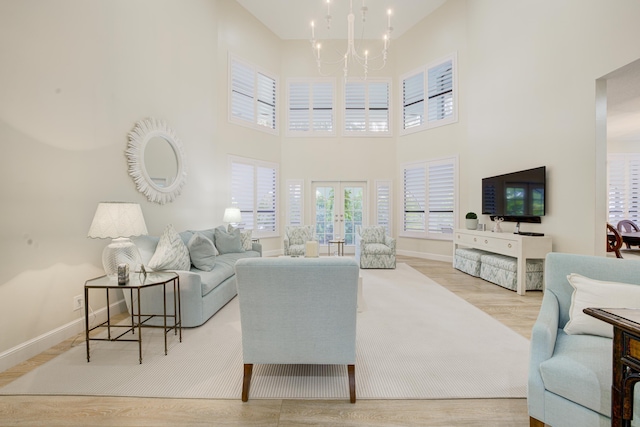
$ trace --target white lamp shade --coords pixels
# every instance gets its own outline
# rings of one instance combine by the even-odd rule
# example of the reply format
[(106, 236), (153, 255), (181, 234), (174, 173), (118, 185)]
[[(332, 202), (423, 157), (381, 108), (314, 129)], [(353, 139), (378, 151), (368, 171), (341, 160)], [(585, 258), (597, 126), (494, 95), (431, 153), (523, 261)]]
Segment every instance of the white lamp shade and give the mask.
[(226, 208), (225, 211), (223, 218), (223, 222), (232, 223), (237, 223), (241, 222), (241, 212), (239, 208), (235, 208), (231, 207), (233, 208)]
[(98, 206), (88, 233), (88, 237), (95, 238), (112, 238), (129, 237), (143, 235), (148, 233), (140, 205), (136, 203), (116, 202), (100, 202)]

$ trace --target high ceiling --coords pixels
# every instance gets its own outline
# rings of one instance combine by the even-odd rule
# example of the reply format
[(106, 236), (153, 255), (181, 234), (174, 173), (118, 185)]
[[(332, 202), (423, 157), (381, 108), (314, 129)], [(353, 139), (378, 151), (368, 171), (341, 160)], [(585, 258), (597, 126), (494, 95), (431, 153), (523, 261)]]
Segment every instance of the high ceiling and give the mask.
[(346, 38), (347, 30), (346, 19), (352, 2), (356, 25), (356, 39), (361, 37), (361, 10), (363, 3), (367, 9), (366, 33), (364, 38), (371, 39), (381, 38), (387, 26), (387, 10), (392, 9), (392, 39), (397, 38), (419, 22), (443, 4), (447, 0), (331, 0), (330, 11), (332, 17), (330, 35), (326, 30), (327, 0), (235, 0), (283, 40), (311, 39), (311, 21), (315, 21), (317, 30), (316, 37), (324, 39), (331, 38)]
[[(356, 26), (355, 30), (357, 39), (362, 38), (361, 11), (363, 4), (368, 8), (364, 39), (373, 39), (382, 37), (387, 25), (386, 10), (392, 9), (392, 40), (399, 37), (442, 5), (447, 0), (331, 0), (330, 11), (332, 16), (330, 32), (326, 28), (327, 0), (235, 0), (283, 40), (307, 40), (311, 38), (311, 20), (316, 22), (316, 39), (344, 39), (347, 33), (346, 17), (352, 3)], [(612, 141), (640, 141), (640, 61), (637, 61), (607, 76), (607, 138)]]

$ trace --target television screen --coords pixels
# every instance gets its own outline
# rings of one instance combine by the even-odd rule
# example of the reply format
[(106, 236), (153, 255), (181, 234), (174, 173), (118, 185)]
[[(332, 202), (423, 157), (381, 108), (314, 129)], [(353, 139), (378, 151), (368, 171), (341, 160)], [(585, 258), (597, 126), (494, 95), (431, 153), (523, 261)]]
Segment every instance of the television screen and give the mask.
[(545, 216), (546, 166), (535, 168), (482, 179), (482, 214), (504, 217), (505, 221), (528, 221), (539, 222), (539, 217)]

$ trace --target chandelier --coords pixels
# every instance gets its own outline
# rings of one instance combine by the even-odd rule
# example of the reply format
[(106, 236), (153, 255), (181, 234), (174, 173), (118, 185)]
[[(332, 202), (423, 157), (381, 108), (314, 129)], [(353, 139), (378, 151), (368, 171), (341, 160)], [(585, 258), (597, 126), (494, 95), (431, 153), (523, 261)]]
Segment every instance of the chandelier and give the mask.
[[(322, 54), (322, 44), (316, 39), (315, 28), (315, 21), (311, 21), (311, 46), (316, 62), (319, 74), (327, 77), (330, 73), (323, 72), (323, 68), (335, 68), (342, 66), (344, 76), (345, 80), (349, 74), (349, 67), (361, 67), (363, 71), (364, 77), (366, 80), (369, 70), (378, 71), (385, 67), (387, 59), (387, 53), (390, 42), (390, 37), (393, 30), (391, 23), (391, 9), (387, 10), (387, 25), (382, 37), (381, 50), (376, 55), (371, 55), (368, 49), (358, 53), (358, 49), (363, 46), (356, 47), (355, 40), (355, 16), (353, 12), (353, 0), (350, 0), (350, 8), (347, 17), (347, 43), (346, 50), (342, 52), (337, 52), (333, 60), (324, 58), (331, 55)], [(362, 28), (362, 36), (359, 43), (362, 44), (364, 36), (364, 29), (366, 22), (366, 16), (368, 9), (365, 5), (365, 0), (362, 0), (361, 12)], [(327, 30), (331, 30), (331, 0), (326, 0), (327, 12), (325, 17)]]

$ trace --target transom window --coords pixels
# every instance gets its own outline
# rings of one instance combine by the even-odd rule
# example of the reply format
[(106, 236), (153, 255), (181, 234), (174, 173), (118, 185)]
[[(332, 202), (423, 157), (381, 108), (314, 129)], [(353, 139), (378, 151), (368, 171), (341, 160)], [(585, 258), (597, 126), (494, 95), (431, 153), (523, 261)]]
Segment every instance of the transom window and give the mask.
[(369, 79), (365, 81), (359, 80), (350, 80), (345, 83), (344, 102), (344, 135), (349, 136), (391, 136), (390, 111), (390, 79)]
[(278, 86), (276, 77), (237, 57), (230, 55), (229, 60), (229, 86), (230, 90), (229, 103), (229, 120), (234, 123), (272, 133), (277, 134), (277, 94)]
[(457, 109), (456, 58), (454, 54), (434, 62), (401, 77), (402, 97), (402, 119), (401, 134), (407, 134), (439, 126), (453, 123), (457, 121)]

